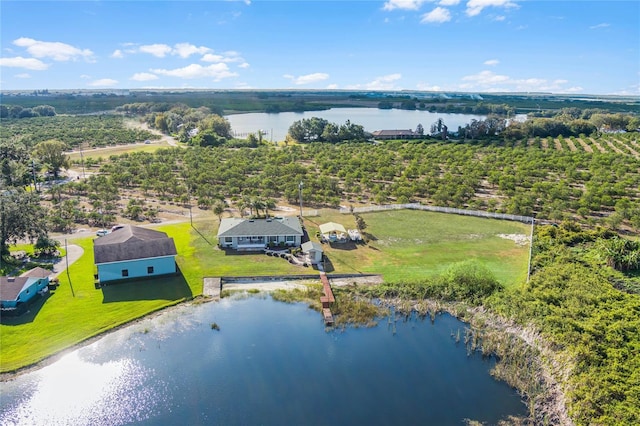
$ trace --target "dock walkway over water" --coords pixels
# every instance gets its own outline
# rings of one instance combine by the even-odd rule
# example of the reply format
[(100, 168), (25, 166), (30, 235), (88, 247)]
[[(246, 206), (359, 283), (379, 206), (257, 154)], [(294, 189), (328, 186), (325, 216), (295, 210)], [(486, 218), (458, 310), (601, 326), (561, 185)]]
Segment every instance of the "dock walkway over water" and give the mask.
[(322, 309), (324, 320), (326, 325), (333, 325), (334, 322), (333, 315), (330, 309), (330, 304), (334, 303), (335, 299), (328, 279), (325, 272), (321, 270), (320, 275), (320, 279), (323, 286), (324, 296), (319, 297), (322, 304)]

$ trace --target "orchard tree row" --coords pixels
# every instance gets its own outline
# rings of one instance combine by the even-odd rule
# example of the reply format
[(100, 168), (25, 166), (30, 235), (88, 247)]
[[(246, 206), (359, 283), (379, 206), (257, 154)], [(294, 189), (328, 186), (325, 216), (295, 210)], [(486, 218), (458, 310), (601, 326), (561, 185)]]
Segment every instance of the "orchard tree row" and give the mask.
[[(625, 225), (640, 229), (640, 160), (613, 153), (604, 154), (456, 143), (412, 142), (391, 142), (377, 145), (364, 143), (336, 144), (314, 143), (277, 148), (262, 146), (254, 149), (204, 148), (159, 150), (155, 153), (135, 153), (118, 156), (99, 166), (100, 175), (87, 179), (87, 185), (98, 179), (110, 183), (108, 192), (115, 193), (120, 189), (140, 191), (150, 198), (187, 203), (191, 197), (206, 208), (216, 200), (238, 200), (245, 196), (285, 200), (294, 204), (298, 201), (298, 182), (304, 181), (303, 198), (308, 205), (323, 206), (337, 206), (343, 203), (391, 203), (422, 202), (446, 206), (477, 209), (521, 215), (533, 215), (538, 218), (558, 221), (571, 217), (594, 224), (605, 223), (615, 228)], [(97, 188), (87, 188), (86, 193), (96, 192)]]
[(38, 117), (19, 119), (3, 119), (0, 128), (0, 140), (9, 141), (15, 145), (23, 145), (29, 148), (43, 141), (55, 139), (65, 144), (67, 149), (97, 147), (120, 144), (128, 144), (140, 142), (150, 139), (158, 139), (157, 135), (145, 130), (127, 127), (121, 116), (107, 115), (97, 115), (93, 116), (62, 116)]

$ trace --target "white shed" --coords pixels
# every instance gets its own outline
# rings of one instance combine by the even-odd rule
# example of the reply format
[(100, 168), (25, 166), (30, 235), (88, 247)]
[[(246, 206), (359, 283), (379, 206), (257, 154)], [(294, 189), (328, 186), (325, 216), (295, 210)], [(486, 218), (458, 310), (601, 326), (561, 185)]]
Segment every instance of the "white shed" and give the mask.
[(316, 242), (309, 241), (301, 244), (302, 251), (310, 260), (311, 264), (316, 264), (322, 261), (323, 253), (322, 245)]

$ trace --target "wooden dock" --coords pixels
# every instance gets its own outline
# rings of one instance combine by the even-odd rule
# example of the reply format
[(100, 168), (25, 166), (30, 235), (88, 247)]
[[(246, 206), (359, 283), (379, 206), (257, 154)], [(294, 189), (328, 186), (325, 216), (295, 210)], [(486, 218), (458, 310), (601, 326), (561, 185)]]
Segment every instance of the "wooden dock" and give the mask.
[(222, 287), (222, 280), (218, 277), (205, 277), (203, 285), (203, 295), (206, 296), (211, 297), (212, 299), (217, 301), (220, 300), (220, 295)]
[(326, 325), (333, 325), (334, 323), (333, 315), (330, 309), (330, 304), (334, 303), (335, 299), (328, 279), (325, 272), (320, 272), (320, 279), (323, 285), (324, 295), (320, 297), (320, 299), (322, 306), (323, 317)]

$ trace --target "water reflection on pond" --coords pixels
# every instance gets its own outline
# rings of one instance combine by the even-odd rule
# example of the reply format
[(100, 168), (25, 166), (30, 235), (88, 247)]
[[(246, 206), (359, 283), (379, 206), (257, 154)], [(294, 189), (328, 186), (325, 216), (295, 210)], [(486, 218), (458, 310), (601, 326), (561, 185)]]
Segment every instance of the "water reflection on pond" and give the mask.
[[(453, 337), (464, 324), (447, 315), (438, 316), (434, 323), (414, 316), (397, 321), (382, 319), (377, 327), (326, 331), (319, 314), (303, 304), (277, 303), (266, 296), (237, 300), (224, 299), (219, 303), (180, 307), (110, 334), (90, 345), (68, 354), (49, 366), (2, 384), (0, 424), (46, 425), (59, 424), (89, 425), (104, 424), (212, 424), (235, 425), (331, 424), (335, 425), (374, 424), (461, 424), (465, 417), (494, 424), (506, 415), (525, 414), (525, 407), (514, 390), (488, 375), (493, 362), (476, 354), (468, 357), (463, 343), (457, 343)], [(212, 327), (213, 323), (219, 325), (219, 332)]]
[(439, 118), (442, 118), (450, 131), (457, 131), (458, 126), (464, 126), (474, 119), (479, 120), (487, 117), (479, 115), (440, 113), (416, 110), (402, 110), (398, 109), (386, 110), (375, 108), (334, 108), (322, 111), (292, 112), (286, 112), (273, 114), (263, 113), (257, 113), (237, 114), (226, 116), (230, 123), (234, 133), (244, 138), (249, 133), (255, 133), (259, 130), (266, 132), (265, 140), (280, 141), (284, 140), (289, 128), (293, 122), (313, 117), (319, 117), (340, 125), (349, 120), (354, 124), (362, 125), (367, 132), (372, 132), (376, 130), (416, 129), (417, 125), (421, 123), (428, 134), (431, 125)]

